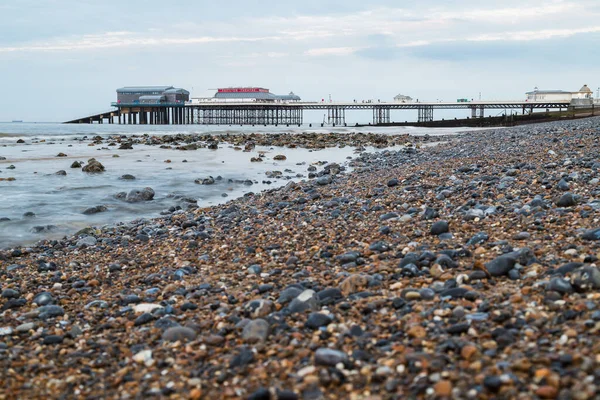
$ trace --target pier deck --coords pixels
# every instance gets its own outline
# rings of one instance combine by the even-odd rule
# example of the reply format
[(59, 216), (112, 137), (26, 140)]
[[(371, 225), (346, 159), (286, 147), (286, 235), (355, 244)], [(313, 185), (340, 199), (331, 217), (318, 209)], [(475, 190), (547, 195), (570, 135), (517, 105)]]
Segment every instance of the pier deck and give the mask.
[(460, 102), (413, 102), (407, 103), (353, 102), (228, 102), (207, 101), (167, 104), (133, 104), (113, 103), (114, 110), (82, 118), (72, 120), (65, 123), (102, 123), (107, 119), (108, 123), (131, 124), (157, 124), (180, 125), (194, 124), (207, 125), (281, 125), (285, 126), (302, 125), (304, 111), (313, 110), (327, 110), (327, 123), (334, 126), (342, 126), (346, 124), (346, 110), (372, 110), (373, 115), (372, 120), (373, 125), (391, 124), (391, 110), (417, 110), (419, 123), (433, 121), (433, 112), (437, 109), (470, 109), (472, 118), (483, 118), (486, 109), (518, 110), (524, 113), (533, 113), (534, 109), (557, 110), (567, 109), (571, 105), (569, 101), (539, 101), (535, 102), (519, 101), (482, 101)]

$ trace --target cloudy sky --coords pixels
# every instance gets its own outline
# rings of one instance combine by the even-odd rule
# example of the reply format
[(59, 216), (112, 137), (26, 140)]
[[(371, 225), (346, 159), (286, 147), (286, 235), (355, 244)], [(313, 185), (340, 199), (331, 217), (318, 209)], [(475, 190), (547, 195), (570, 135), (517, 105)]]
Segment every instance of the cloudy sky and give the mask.
[(0, 120), (59, 121), (108, 109), (117, 87), (129, 85), (172, 85), (185, 87), (198, 97), (213, 95), (211, 89), (224, 86), (264, 86), (279, 94), (294, 91), (308, 101), (331, 97), (335, 100), (374, 99), (391, 100), (398, 92), (424, 100), (476, 98), (481, 91), (483, 99), (521, 99), (531, 88), (577, 90), (585, 83), (596, 91), (600, 83), (600, 0), (509, 0), (498, 1), (446, 0), (242, 0), (210, 1), (102, 0), (0, 0), (0, 73), (4, 94), (0, 109)]

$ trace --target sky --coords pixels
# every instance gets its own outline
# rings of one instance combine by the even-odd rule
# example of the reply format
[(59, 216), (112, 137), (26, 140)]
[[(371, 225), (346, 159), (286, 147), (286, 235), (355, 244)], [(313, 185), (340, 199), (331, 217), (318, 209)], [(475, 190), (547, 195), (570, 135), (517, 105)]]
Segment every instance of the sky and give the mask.
[(0, 81), (5, 92), (0, 103), (0, 120), (62, 121), (108, 110), (119, 86), (170, 85), (189, 89), (194, 97), (212, 97), (215, 88), (234, 86), (261, 86), (279, 95), (293, 91), (305, 100), (315, 101), (330, 97), (335, 101), (372, 100), (390, 101), (399, 93), (426, 101), (478, 98), (489, 100), (520, 100), (533, 88), (577, 91), (585, 83), (596, 92), (600, 84), (600, 0), (505, 0), (501, 1), (443, 0), (229, 0), (225, 1), (87, 0), (0, 0)]

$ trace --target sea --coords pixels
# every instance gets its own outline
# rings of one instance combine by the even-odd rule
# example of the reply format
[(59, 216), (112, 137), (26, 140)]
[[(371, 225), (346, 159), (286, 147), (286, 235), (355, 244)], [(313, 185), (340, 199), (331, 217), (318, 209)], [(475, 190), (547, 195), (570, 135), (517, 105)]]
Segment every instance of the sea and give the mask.
[[(218, 150), (202, 149), (191, 151), (182, 151), (147, 145), (134, 145), (133, 150), (118, 150), (118, 146), (109, 147), (106, 142), (95, 146), (90, 139), (96, 136), (133, 135), (214, 134), (332, 132), (344, 133), (369, 132), (387, 134), (434, 135), (447, 135), (469, 130), (462, 128), (373, 127), (366, 128), (328, 127), (228, 127), (191, 125), (177, 126), (103, 125), (70, 125), (54, 123), (0, 123), (0, 249), (31, 245), (42, 239), (57, 239), (90, 226), (98, 227), (145, 218), (158, 217), (174, 207), (187, 205), (192, 198), (200, 208), (221, 204), (249, 193), (286, 185), (290, 180), (299, 181), (308, 178), (308, 166), (315, 165), (320, 170), (327, 163), (346, 164), (358, 151), (348, 146), (321, 150), (296, 149), (258, 146), (250, 153), (242, 152), (225, 143), (220, 143)], [(155, 200), (141, 203), (128, 203), (115, 198), (116, 193), (142, 189), (150, 186), (155, 192)], [(91, 157), (99, 161), (107, 168), (102, 174), (88, 174), (70, 167), (74, 161), (88, 161)], [(82, 214), (88, 207), (105, 206), (107, 211), (91, 215)], [(263, 151), (266, 161), (259, 164), (249, 161)], [(216, 182), (211, 185), (202, 185), (195, 182), (212, 176)], [(266, 175), (271, 171), (282, 171), (282, 178), (270, 178)], [(285, 161), (275, 161), (273, 157), (280, 154), (287, 156)], [(133, 175), (135, 180), (119, 179), (126, 174)], [(374, 148), (366, 148), (367, 152), (380, 151)], [(67, 175), (55, 174), (62, 169)], [(63, 152), (67, 157), (56, 157)]]

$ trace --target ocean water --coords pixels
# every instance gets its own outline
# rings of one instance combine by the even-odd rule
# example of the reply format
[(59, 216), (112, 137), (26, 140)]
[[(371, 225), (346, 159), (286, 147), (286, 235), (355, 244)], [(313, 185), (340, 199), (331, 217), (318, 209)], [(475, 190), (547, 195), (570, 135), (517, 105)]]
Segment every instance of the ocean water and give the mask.
[[(94, 145), (83, 137), (142, 134), (163, 135), (182, 133), (270, 133), (316, 131), (329, 132), (347, 132), (366, 131), (353, 128), (289, 128), (261, 127), (227, 128), (198, 126), (142, 126), (5, 123), (0, 125), (0, 178), (15, 178), (15, 181), (0, 181), (0, 248), (31, 244), (41, 239), (62, 237), (88, 226), (100, 226), (143, 217), (155, 217), (172, 206), (187, 206), (181, 198), (195, 199), (200, 207), (219, 204), (246, 194), (284, 185), (293, 180), (307, 179), (309, 166), (316, 163), (321, 170), (324, 162), (344, 164), (357, 153), (350, 147), (319, 150), (257, 147), (251, 152), (242, 152), (222, 142), (217, 150), (201, 149), (193, 151), (182, 151), (145, 145), (134, 145), (134, 150), (118, 150), (118, 146)], [(151, 186), (156, 193), (154, 201), (132, 204), (116, 199), (114, 194)], [(453, 134), (458, 130), (448, 129), (395, 128), (374, 128), (369, 131), (389, 134), (408, 133), (419, 135)], [(102, 174), (88, 174), (69, 166), (75, 161), (86, 161), (93, 157), (107, 168)], [(99, 205), (107, 206), (107, 211), (93, 215), (83, 215), (84, 210)], [(199, 185), (193, 181), (210, 177), (222, 177), (213, 185)], [(258, 156), (259, 151), (266, 154), (264, 163), (252, 163), (249, 158)], [(266, 177), (267, 171), (281, 171), (284, 178), (275, 179)], [(119, 179), (124, 173), (133, 175), (137, 178), (132, 181)], [(275, 161), (272, 157), (281, 153), (288, 158), (284, 161)], [(67, 176), (55, 175), (58, 170), (66, 170)], [(65, 153), (68, 157), (57, 157), (58, 153)], [(247, 180), (254, 182), (251, 186), (244, 184)], [(25, 143), (18, 144), (17, 139), (23, 139)], [(34, 213), (28, 218), (25, 213)]]

